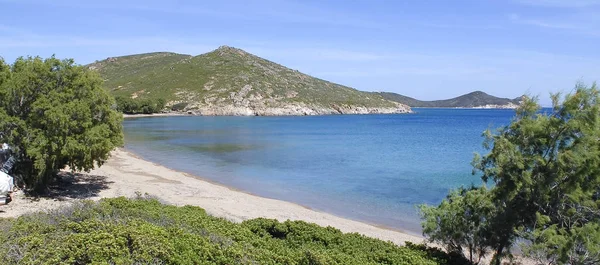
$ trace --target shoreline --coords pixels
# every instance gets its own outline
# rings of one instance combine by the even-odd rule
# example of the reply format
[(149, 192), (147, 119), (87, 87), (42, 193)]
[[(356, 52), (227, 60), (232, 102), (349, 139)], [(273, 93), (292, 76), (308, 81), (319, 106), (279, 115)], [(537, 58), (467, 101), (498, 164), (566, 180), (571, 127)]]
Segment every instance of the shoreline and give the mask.
[(188, 116), (194, 116), (196, 115), (186, 113), (170, 112), (168, 113), (163, 113), (143, 114), (123, 114), (123, 118), (126, 119), (134, 118), (153, 117), (169, 117)]
[[(324, 226), (331, 226), (337, 228), (346, 233), (355, 232), (401, 245), (406, 241), (417, 243), (423, 243), (424, 238), (401, 230), (376, 224), (349, 219), (325, 212), (319, 211), (303, 205), (287, 201), (264, 197), (219, 183), (203, 177), (172, 169), (160, 164), (146, 160), (132, 152), (119, 148), (112, 155), (123, 155), (127, 161), (152, 165), (140, 167), (144, 172), (137, 173), (148, 173), (154, 167), (182, 177), (180, 181), (184, 184), (196, 184), (206, 186), (214, 191), (226, 191), (221, 193), (222, 197), (210, 197), (214, 200), (205, 201), (204, 198), (194, 201), (194, 198), (173, 198), (167, 199), (154, 193), (140, 190), (140, 192), (156, 196), (170, 204), (181, 206), (186, 205), (198, 206), (206, 210), (209, 214), (227, 219), (235, 222), (262, 217), (281, 221), (292, 220), (300, 220)], [(214, 203), (229, 199), (239, 199), (243, 199), (236, 207), (227, 208), (222, 205), (215, 205)], [(266, 206), (268, 210), (254, 210)], [(167, 176), (168, 182), (172, 181), (171, 176)], [(232, 206), (228, 202), (223, 205)], [(248, 207), (253, 210), (248, 211)], [(122, 172), (131, 173), (126, 171)]]
[[(190, 117), (197, 116), (220, 117), (236, 117), (234, 116), (243, 117), (253, 117), (257, 115), (204, 115), (195, 113), (181, 112), (176, 112), (171, 112), (162, 113), (144, 114), (122, 114), (124, 119), (140, 118), (155, 117)], [(348, 113), (340, 114), (342, 113), (330, 114), (302, 115), (299, 114), (295, 115), (258, 115), (260, 117), (287, 117), (296, 116), (300, 117), (305, 116), (320, 116), (353, 115), (380, 115), (401, 114), (399, 115), (408, 114), (415, 114), (419, 112), (411, 111), (403, 113), (366, 113), (362, 114)], [(409, 107), (416, 109), (429, 109), (470, 110), (515, 110), (516, 107), (473, 107)]]
[(458, 110), (514, 110), (518, 108), (519, 107), (412, 107), (410, 108), (419, 109), (439, 109)]
[(342, 114), (338, 113), (334, 114), (325, 114), (303, 115), (298, 114), (282, 115), (205, 115), (201, 114), (179, 113), (165, 113), (143, 114), (123, 114), (124, 119), (146, 118), (157, 117), (304, 117), (327, 116), (349, 116), (356, 115), (360, 116), (369, 115), (405, 115), (414, 114), (417, 112), (410, 111), (412, 112), (400, 113), (346, 113)]
[(170, 167), (154, 162), (147, 160), (136, 154), (123, 148), (118, 149), (124, 152), (128, 154), (127, 155), (140, 160), (145, 161), (154, 165), (158, 167), (162, 167), (174, 172), (184, 175), (186, 177), (205, 182), (228, 189), (234, 192), (244, 193), (245, 194), (263, 199), (280, 201), (292, 204), (303, 208), (307, 210), (313, 211), (318, 213), (327, 214), (334, 216), (338, 218), (349, 220), (362, 223), (383, 229), (393, 231), (412, 236), (423, 239), (422, 235), (417, 235), (417, 233), (406, 231), (402, 229), (388, 226), (385, 225), (363, 220), (358, 220), (348, 217), (346, 217), (323, 211), (304, 205), (290, 201), (262, 196), (257, 194), (234, 187), (229, 186), (210, 179), (182, 171), (170, 168)]
[[(170, 169), (162, 165), (145, 160), (119, 147), (111, 153), (111, 158), (101, 167), (93, 170), (83, 176), (102, 178), (105, 188), (99, 190), (87, 199), (97, 200), (104, 198), (124, 196), (133, 197), (138, 193), (147, 194), (155, 196), (165, 203), (180, 206), (189, 205), (198, 206), (206, 210), (209, 214), (235, 222), (262, 217), (281, 221), (292, 220), (300, 220), (324, 226), (332, 226), (346, 233), (357, 233), (402, 245), (407, 241), (415, 243), (423, 243), (425, 238), (391, 228), (341, 217), (328, 213), (315, 210), (295, 203), (274, 199), (259, 196), (209, 181), (201, 177)], [(16, 217), (23, 214), (34, 212), (51, 210), (79, 199), (75, 198), (46, 199), (32, 200), (26, 198), (19, 192), (14, 202), (6, 206), (0, 207), (4, 212), (0, 213), (0, 217)], [(84, 184), (91, 181), (84, 180)]]

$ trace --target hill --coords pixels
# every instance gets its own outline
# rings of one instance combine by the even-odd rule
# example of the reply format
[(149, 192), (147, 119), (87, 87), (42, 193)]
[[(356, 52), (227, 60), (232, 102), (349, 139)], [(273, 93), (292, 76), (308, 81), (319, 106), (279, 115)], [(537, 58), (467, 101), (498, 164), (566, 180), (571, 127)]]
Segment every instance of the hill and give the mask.
[(89, 68), (98, 71), (105, 80), (104, 85), (113, 95), (144, 99), (164, 98), (168, 106), (179, 104), (185, 106), (184, 111), (193, 111), (203, 115), (304, 115), (337, 114), (400, 113), (411, 112), (408, 106), (384, 99), (381, 95), (365, 92), (312, 77), (233, 47), (221, 46), (217, 50), (197, 56), (193, 56), (173, 53), (152, 53), (109, 58), (89, 65)]
[(374, 92), (377, 94), (389, 100), (393, 101), (413, 107), (444, 108), (516, 108), (522, 99), (521, 97), (513, 99), (495, 97), (480, 91), (476, 91), (461, 96), (446, 100), (424, 101), (419, 100), (399, 94), (387, 92)]

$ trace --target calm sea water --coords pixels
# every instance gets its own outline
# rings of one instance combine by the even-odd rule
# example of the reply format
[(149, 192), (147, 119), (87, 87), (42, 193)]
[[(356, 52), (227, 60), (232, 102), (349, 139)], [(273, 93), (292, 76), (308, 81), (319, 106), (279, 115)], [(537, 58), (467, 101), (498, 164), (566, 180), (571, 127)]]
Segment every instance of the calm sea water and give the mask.
[(319, 210), (354, 219), (405, 230), (416, 234), (420, 233), (419, 219), (415, 205), (423, 203), (438, 204), (449, 190), (463, 185), (480, 184), (480, 177), (472, 175), (471, 161), (475, 152), (483, 153), (481, 133), (488, 128), (496, 128), (509, 123), (515, 113), (511, 110), (429, 109), (415, 109), (416, 114), (396, 115), (363, 115), (284, 117), (162, 117), (127, 119), (124, 123), (126, 149), (148, 160), (261, 196), (290, 201)]

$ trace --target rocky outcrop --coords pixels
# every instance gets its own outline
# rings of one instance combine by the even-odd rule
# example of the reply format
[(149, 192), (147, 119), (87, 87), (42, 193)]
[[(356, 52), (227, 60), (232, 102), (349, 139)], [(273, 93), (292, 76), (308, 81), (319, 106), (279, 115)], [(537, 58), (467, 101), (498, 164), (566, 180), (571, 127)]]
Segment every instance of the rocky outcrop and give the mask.
[(351, 114), (395, 114), (412, 113), (411, 109), (407, 106), (398, 104), (398, 107), (371, 107), (348, 105), (338, 105), (327, 107), (298, 103), (296, 104), (288, 104), (275, 107), (255, 106), (216, 105), (210, 106), (191, 106), (184, 111), (195, 115), (218, 116), (295, 116), (318, 115)]
[[(225, 90), (217, 88), (216, 91), (204, 92), (203, 94), (187, 93), (181, 93), (177, 95), (185, 99), (189, 104), (182, 112), (197, 115), (216, 116), (296, 116), (319, 115), (350, 114), (393, 114), (412, 113), (411, 109), (407, 105), (381, 99), (386, 103), (381, 106), (366, 106), (358, 104), (334, 104), (326, 105), (315, 103), (307, 103), (299, 101), (292, 101), (297, 98), (298, 93), (293, 90), (286, 90), (284, 95), (274, 95), (273, 90), (262, 91), (249, 84), (244, 84), (238, 89), (228, 89), (229, 92), (227, 96), (220, 96)], [(168, 105), (173, 105), (182, 101), (170, 101)], [(209, 86), (205, 84), (204, 87)]]
[(490, 104), (472, 107), (470, 108), (479, 109), (515, 109), (519, 107), (519, 105), (511, 102), (509, 103), (500, 105), (496, 104)]

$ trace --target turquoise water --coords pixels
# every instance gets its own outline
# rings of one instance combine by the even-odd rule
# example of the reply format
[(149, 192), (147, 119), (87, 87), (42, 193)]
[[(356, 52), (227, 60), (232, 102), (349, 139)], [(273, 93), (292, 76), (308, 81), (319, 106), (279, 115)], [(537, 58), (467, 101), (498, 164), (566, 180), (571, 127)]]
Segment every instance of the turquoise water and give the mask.
[(394, 115), (364, 115), (277, 117), (205, 117), (201, 116), (144, 118), (128, 119), (124, 122), (126, 149), (148, 160), (261, 196), (285, 200), (341, 216), (417, 233), (421, 230), (415, 205), (423, 203), (438, 204), (451, 188), (481, 182), (478, 176), (472, 176), (470, 163), (474, 152), (483, 152), (481, 133), (488, 128), (495, 128), (509, 123), (515, 111), (509, 110), (430, 109), (415, 109), (416, 114)]

